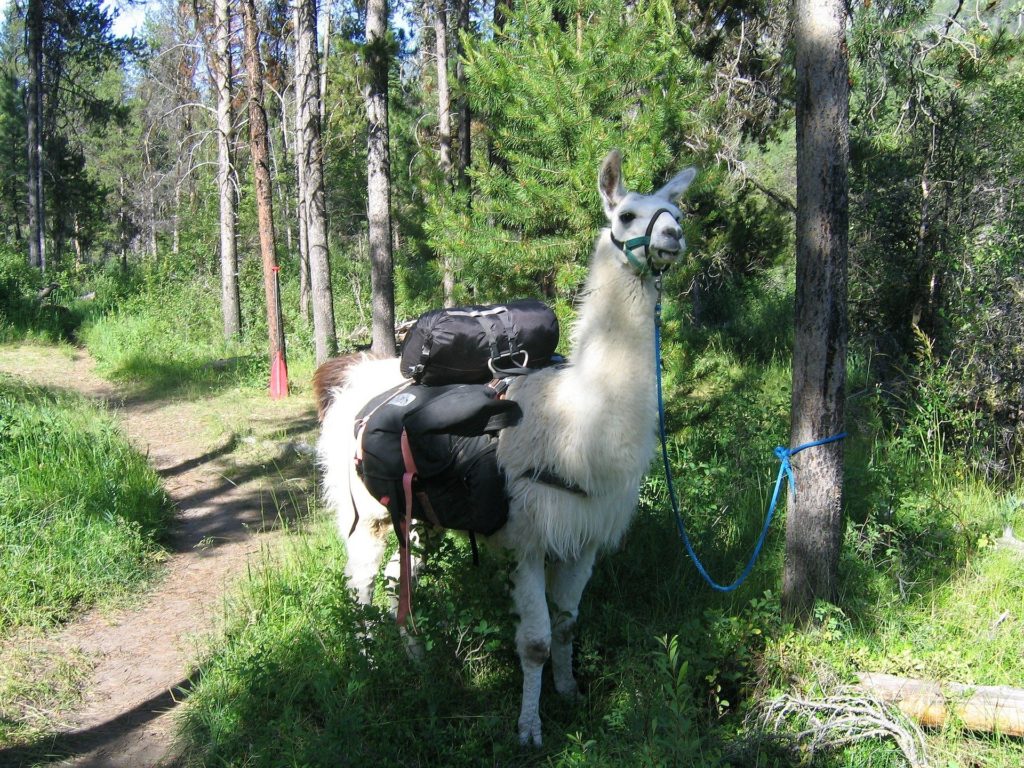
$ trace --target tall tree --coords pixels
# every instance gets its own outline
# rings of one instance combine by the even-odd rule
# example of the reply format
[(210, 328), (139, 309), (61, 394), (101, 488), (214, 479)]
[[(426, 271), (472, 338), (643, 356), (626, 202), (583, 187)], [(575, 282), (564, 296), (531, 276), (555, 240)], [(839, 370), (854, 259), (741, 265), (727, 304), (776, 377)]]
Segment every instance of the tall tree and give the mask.
[[(791, 446), (831, 437), (843, 429), (847, 334), (847, 310), (849, 71), (846, 38), (846, 4), (841, 0), (796, 0), (794, 11), (794, 36), (796, 60), (796, 144), (797, 150), (796, 305), (791, 414)], [(782, 601), (784, 610), (789, 617), (806, 618), (816, 598), (835, 600), (843, 524), (843, 450), (841, 441), (804, 451), (793, 459), (796, 483), (788, 505)]]
[(281, 312), (278, 281), (278, 266), (276, 261), (272, 187), (270, 168), (267, 121), (263, 93), (263, 73), (259, 50), (259, 37), (254, 0), (243, 0), (241, 4), (245, 40), (243, 49), (248, 78), (250, 143), (255, 185), (260, 245), (263, 267), (272, 383), (279, 369), (284, 373), (284, 390), (282, 394), (287, 394), (286, 357), (285, 338)]
[[(451, 106), (451, 97), (448, 76), (449, 59), (448, 50), (448, 30), (446, 0), (433, 0), (433, 26), (435, 38), (435, 50), (437, 81), (438, 113), (438, 163), (446, 189), (451, 189), (453, 181)], [(446, 306), (454, 305), (455, 274), (451, 257), (441, 257), (443, 299)]]
[(446, 185), (451, 185), (452, 158), (451, 97), (448, 78), (449, 57), (448, 52), (448, 30), (446, 0), (433, 0), (433, 29), (435, 37), (435, 49), (438, 103), (438, 115), (439, 167)]
[(337, 352), (337, 347), (327, 234), (327, 221), (323, 171), (323, 157), (321, 135), (320, 87), (319, 66), (317, 58), (317, 24), (315, 0), (297, 0), (294, 9), (296, 44), (296, 93), (297, 135), (302, 137), (296, 144), (298, 168), (300, 210), (304, 210), (312, 299), (315, 357), (317, 364), (323, 363)]
[(459, 149), (457, 164), (457, 177), (460, 188), (469, 193), (469, 179), (468, 170), (472, 163), (471, 140), (471, 113), (468, 90), (468, 81), (465, 63), (465, 41), (470, 32), (471, 17), (470, 12), (470, 0), (458, 0), (459, 6), (458, 29), (456, 49), (457, 56), (456, 73), (459, 95), (457, 104)]
[(232, 170), (233, 120), (231, 87), (232, 65), (230, 45), (231, 31), (231, 17), (228, 0), (215, 0), (215, 51), (213, 67), (216, 79), (217, 109), (218, 182), (220, 217), (220, 248), (221, 302), (224, 337), (228, 339), (241, 335), (241, 327), (236, 240), (236, 194)]
[(27, 220), (29, 243), (28, 261), (30, 265), (46, 271), (44, 210), (42, 113), (44, 13), (43, 0), (29, 0), (26, 27), (28, 70), (26, 118), (26, 137), (28, 160), (28, 207)]
[(394, 356), (397, 352), (394, 331), (395, 320), (394, 297), (394, 272), (391, 229), (391, 195), (388, 106), (389, 44), (387, 32), (388, 18), (387, 0), (369, 0), (367, 7), (365, 57), (368, 75), (364, 91), (368, 120), (368, 141), (367, 166), (369, 245), (371, 265), (372, 323), (371, 353), (381, 357)]

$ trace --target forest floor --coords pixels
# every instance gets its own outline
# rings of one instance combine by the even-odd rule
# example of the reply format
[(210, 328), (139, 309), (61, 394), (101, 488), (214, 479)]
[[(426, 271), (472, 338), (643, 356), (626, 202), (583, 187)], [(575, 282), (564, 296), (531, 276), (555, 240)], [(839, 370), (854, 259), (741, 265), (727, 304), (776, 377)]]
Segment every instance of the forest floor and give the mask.
[(310, 397), (295, 397), (276, 402), (232, 389), (172, 394), (113, 384), (99, 377), (88, 354), (81, 349), (20, 345), (0, 347), (0, 369), (34, 384), (75, 391), (106, 405), (116, 414), (132, 444), (145, 455), (162, 478), (176, 511), (162, 574), (131, 606), (93, 609), (62, 628), (48, 632), (30, 631), (0, 641), (0, 653), (15, 644), (42, 676), (68, 665), (83, 670), (84, 685), (60, 709), (41, 713), (48, 725), (36, 742), (17, 752), (0, 750), (0, 764), (143, 768), (175, 764), (174, 708), (188, 695), (205, 638), (216, 629), (226, 592), (264, 547), (274, 547), (282, 537), (282, 522), (305, 510), (312, 488), (311, 447), (315, 439), (316, 417)]

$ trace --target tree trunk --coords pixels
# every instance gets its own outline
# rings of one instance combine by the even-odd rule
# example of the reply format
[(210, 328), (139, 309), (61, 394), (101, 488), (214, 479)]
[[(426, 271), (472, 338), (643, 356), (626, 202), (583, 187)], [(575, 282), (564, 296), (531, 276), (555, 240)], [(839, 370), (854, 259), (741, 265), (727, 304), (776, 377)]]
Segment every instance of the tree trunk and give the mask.
[(299, 266), (299, 289), (300, 315), (308, 322), (311, 318), (311, 300), (309, 254), (307, 230), (307, 202), (304, 198), (306, 187), (303, 158), (307, 155), (304, 148), (304, 133), (302, 126), (305, 121), (302, 113), (305, 107), (304, 101), (300, 96), (299, 70), (296, 66), (294, 87), (295, 95), (295, 128), (294, 151), (296, 166), (296, 215), (298, 228)]
[(156, 263), (158, 256), (157, 231), (157, 206), (155, 194), (155, 187), (151, 186), (148, 191), (147, 197), (149, 222), (148, 231), (148, 248), (151, 259)]
[(327, 235), (326, 208), (322, 158), (319, 67), (317, 59), (316, 8), (315, 0), (298, 0), (294, 8), (296, 35), (296, 77), (297, 129), (303, 136), (296, 153), (301, 171), (299, 175), (301, 182), (300, 197), (304, 202), (312, 300), (315, 358), (317, 365), (321, 364), (337, 353), (337, 347)]
[[(840, 0), (797, 0), (794, 12), (797, 90), (797, 166), (796, 299), (791, 438), (792, 447), (840, 433), (844, 422), (844, 394), (847, 337), (848, 155), (849, 89), (845, 23), (845, 4)], [(788, 504), (782, 602), (786, 616), (798, 619), (807, 618), (816, 598), (835, 600), (842, 533), (843, 448), (840, 441), (804, 451), (792, 459), (797, 484)]]
[(437, 71), (439, 155), (439, 166), (447, 185), (451, 185), (452, 165), (451, 100), (448, 77), (448, 33), (446, 0), (434, 0), (434, 11), (433, 24), (435, 36), (435, 48)]
[[(445, 186), (450, 189), (452, 185), (452, 169), (451, 99), (448, 77), (448, 32), (446, 0), (434, 0), (434, 15), (433, 22), (435, 37), (435, 48), (437, 72), (439, 156), (438, 161), (444, 180)], [(454, 302), (454, 291), (455, 283), (454, 270), (450, 257), (442, 257), (441, 269), (442, 275), (443, 301), (446, 306), (452, 306)]]
[[(503, 33), (507, 22), (508, 15), (514, 8), (514, 0), (508, 0), (504, 2), (496, 0), (493, 9), (493, 25), (496, 37)], [(486, 150), (488, 165), (493, 168), (498, 168), (504, 172), (508, 172), (508, 164), (505, 158), (498, 154), (495, 147), (492, 131), (486, 130)]]
[(28, 264), (45, 272), (46, 262), (44, 233), (45, 229), (43, 177), (42, 126), (43, 29), (44, 24), (42, 0), (29, 0), (27, 11), (27, 46), (28, 72), (26, 118), (26, 137), (28, 160), (28, 212), (27, 219), (29, 247)]
[(322, 64), (320, 71), (319, 109), (321, 127), (327, 124), (326, 106), (327, 92), (327, 70), (329, 58), (331, 26), (331, 0), (323, 0), (321, 9), (324, 19), (323, 27)]
[(300, 143), (296, 141), (297, 183), (298, 194), (297, 199), (298, 236), (299, 252), (299, 288), (300, 314), (307, 321), (311, 321), (311, 300), (310, 273), (308, 234), (307, 203), (302, 197), (305, 186), (304, 170), (299, 162)]
[(233, 139), (231, 91), (230, 18), (229, 0), (216, 0), (215, 11), (215, 45), (214, 66), (217, 94), (217, 118), (218, 180), (220, 211), (220, 258), (222, 321), (224, 338), (230, 339), (241, 334), (241, 318), (239, 292), (236, 229), (237, 216), (236, 207), (236, 193), (232, 178), (232, 163), (231, 150)]
[(176, 180), (174, 190), (172, 221), (172, 255), (177, 256), (180, 250), (180, 218), (181, 196), (181, 179), (180, 162), (176, 164), (176, 170), (175, 174)]
[[(295, 243), (292, 226), (294, 219), (291, 207), (291, 199), (292, 189), (283, 184), (278, 184), (276, 190), (280, 206), (282, 206), (283, 221), (285, 229), (285, 246), (289, 254), (293, 254)], [(281, 137), (280, 162), (282, 166), (287, 167), (290, 161), (288, 110), (287, 102), (284, 94), (274, 94), (278, 96), (279, 118), (278, 122)], [(274, 172), (276, 177), (280, 179), (280, 172), (275, 160)], [(303, 317), (308, 320), (308, 312), (303, 312)]]
[(254, 171), (260, 245), (262, 255), (268, 327), (270, 364), (272, 372), (279, 361), (286, 364), (286, 350), (278, 287), (271, 177), (269, 163), (268, 132), (263, 93), (263, 75), (258, 46), (258, 33), (254, 0), (243, 0), (241, 4), (245, 37), (244, 54), (249, 84), (249, 120), (251, 153)]
[(459, 187), (469, 193), (470, 189), (468, 170), (471, 164), (471, 114), (468, 97), (467, 77), (464, 64), (465, 49), (462, 40), (464, 35), (470, 32), (470, 0), (459, 0), (459, 15), (457, 45), (457, 54), (456, 75), (458, 86), (458, 127), (459, 153), (457, 165), (457, 175)]
[(371, 353), (383, 357), (396, 356), (393, 261), (391, 231), (388, 105), (389, 43), (387, 37), (388, 8), (386, 0), (369, 0), (367, 8), (366, 35), (366, 61), (368, 72), (368, 81), (365, 91), (368, 119), (368, 158), (367, 162), (369, 245), (371, 264), (372, 323)]
[(127, 230), (127, 206), (125, 177), (123, 174), (119, 176), (119, 195), (118, 232), (119, 254), (122, 270), (127, 272), (127, 256), (129, 244), (129, 240)]

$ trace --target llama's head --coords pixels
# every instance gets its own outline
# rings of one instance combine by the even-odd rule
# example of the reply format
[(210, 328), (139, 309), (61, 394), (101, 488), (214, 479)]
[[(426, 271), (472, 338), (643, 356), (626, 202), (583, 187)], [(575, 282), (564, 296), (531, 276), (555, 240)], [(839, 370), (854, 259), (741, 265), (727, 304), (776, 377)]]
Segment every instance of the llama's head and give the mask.
[(622, 183), (621, 156), (618, 150), (612, 150), (603, 161), (599, 177), (599, 188), (605, 213), (608, 219), (613, 242), (623, 253), (627, 263), (640, 273), (649, 271), (662, 272), (677, 261), (685, 250), (686, 245), (680, 223), (682, 215), (676, 203), (698, 173), (694, 167), (688, 168), (677, 174), (655, 193), (647, 195), (627, 191)]

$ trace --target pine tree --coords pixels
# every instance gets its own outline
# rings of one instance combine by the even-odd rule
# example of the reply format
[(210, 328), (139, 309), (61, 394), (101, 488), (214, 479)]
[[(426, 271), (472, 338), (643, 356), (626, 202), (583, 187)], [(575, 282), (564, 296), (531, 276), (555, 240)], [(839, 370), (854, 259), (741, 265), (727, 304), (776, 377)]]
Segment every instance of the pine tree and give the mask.
[(643, 0), (627, 9), (625, 3), (592, 3), (564, 31), (553, 18), (549, 0), (527, 0), (510, 13), (505, 25), (492, 39), (475, 41), (466, 52), (471, 110), (486, 128), (492, 163), (473, 168), (474, 198), (471, 212), (456, 198), (438, 197), (427, 223), (430, 244), (442, 263), (449, 261), (457, 271), (464, 298), (485, 299), (537, 293), (538, 284), (547, 294), (568, 294), (578, 284), (595, 235), (602, 222), (594, 173), (606, 151), (619, 146), (630, 159), (630, 186), (649, 190), (682, 160), (693, 159), (689, 146), (708, 142), (706, 84), (701, 66), (687, 53), (685, 36), (668, 7)]

